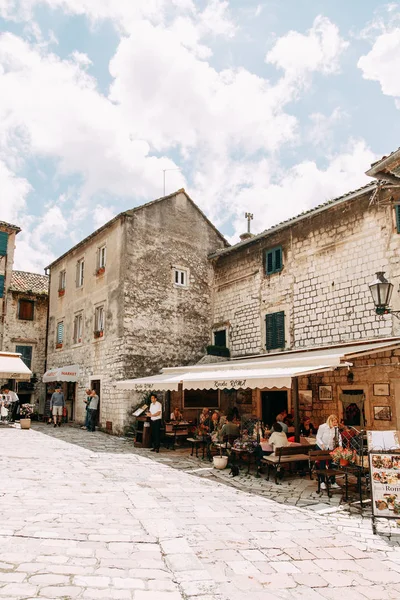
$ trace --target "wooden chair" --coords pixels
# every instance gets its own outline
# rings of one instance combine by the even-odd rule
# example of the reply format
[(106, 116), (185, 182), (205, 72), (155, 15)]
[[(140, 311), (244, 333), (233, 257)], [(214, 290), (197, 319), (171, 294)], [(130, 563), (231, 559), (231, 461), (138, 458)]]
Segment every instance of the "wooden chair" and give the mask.
[(262, 459), (262, 463), (266, 464), (268, 468), (267, 475), (267, 480), (269, 480), (270, 468), (275, 468), (275, 483), (278, 484), (278, 478), (283, 472), (282, 466), (287, 463), (291, 471), (292, 463), (309, 461), (309, 453), (312, 447), (309, 445), (298, 445), (294, 446), (276, 448), (274, 453), (269, 456), (267, 456)]
[(332, 497), (329, 478), (344, 474), (342, 470), (335, 468), (321, 468), (320, 463), (324, 461), (328, 464), (332, 461), (332, 458), (329, 451), (323, 450), (314, 450), (309, 452), (310, 479), (312, 479), (312, 473), (316, 473), (318, 485), (317, 493), (321, 493), (321, 483), (323, 479), (325, 479), (327, 494), (330, 499)]

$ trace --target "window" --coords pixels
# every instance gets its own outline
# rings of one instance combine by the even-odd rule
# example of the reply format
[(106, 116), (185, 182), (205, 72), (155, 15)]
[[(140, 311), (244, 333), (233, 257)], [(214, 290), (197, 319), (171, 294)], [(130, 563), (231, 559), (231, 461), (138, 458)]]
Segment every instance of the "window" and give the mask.
[(66, 280), (66, 272), (65, 270), (61, 270), (59, 274), (59, 291), (63, 291), (65, 290)]
[(103, 337), (104, 329), (104, 306), (98, 306), (95, 310), (95, 328), (94, 333), (95, 337)]
[(82, 342), (83, 320), (83, 315), (81, 314), (77, 314), (74, 319), (73, 340), (73, 344), (77, 344)]
[(16, 346), (16, 353), (20, 353), (21, 354), (21, 358), (28, 368), (31, 369), (32, 355), (32, 347), (30, 346)]
[(214, 332), (214, 345), (217, 346), (222, 347), (226, 347), (226, 331), (224, 328), (223, 330), (217, 331)]
[(0, 297), (1, 299), (4, 295), (4, 282), (5, 278), (4, 275), (0, 275)]
[(81, 287), (83, 286), (84, 278), (84, 259), (80, 259), (77, 263), (76, 270), (76, 287)]
[(64, 324), (62, 321), (57, 324), (56, 339), (56, 347), (62, 347), (63, 343), (64, 335)]
[(103, 247), (98, 248), (98, 252), (97, 267), (99, 269), (104, 269), (106, 265), (106, 245), (102, 246)]
[(282, 248), (279, 246), (266, 251), (266, 275), (270, 275), (281, 271), (283, 267), (282, 258)]
[(277, 349), (284, 348), (285, 344), (284, 312), (282, 311), (280, 312), (272, 313), (266, 315), (266, 346), (267, 350)]
[(6, 256), (7, 254), (8, 237), (8, 233), (1, 231), (0, 232), (0, 256)]
[(395, 205), (396, 224), (397, 228), (397, 232), (400, 233), (400, 205), (398, 204)]
[(34, 301), (22, 299), (20, 301), (19, 299), (18, 312), (18, 319), (23, 320), (33, 320), (34, 318)]
[(174, 284), (177, 286), (182, 287), (186, 287), (187, 285), (187, 271), (185, 270), (178, 269), (174, 269)]

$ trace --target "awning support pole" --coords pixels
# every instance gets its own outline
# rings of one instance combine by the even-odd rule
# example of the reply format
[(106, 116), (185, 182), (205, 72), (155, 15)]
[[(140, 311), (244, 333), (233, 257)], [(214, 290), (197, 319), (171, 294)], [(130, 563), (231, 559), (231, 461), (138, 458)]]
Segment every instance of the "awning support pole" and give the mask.
[(300, 441), (300, 424), (299, 407), (298, 384), (298, 378), (293, 376), (292, 381), (291, 392), (292, 402), (294, 417), (295, 437), (295, 441), (298, 442)]

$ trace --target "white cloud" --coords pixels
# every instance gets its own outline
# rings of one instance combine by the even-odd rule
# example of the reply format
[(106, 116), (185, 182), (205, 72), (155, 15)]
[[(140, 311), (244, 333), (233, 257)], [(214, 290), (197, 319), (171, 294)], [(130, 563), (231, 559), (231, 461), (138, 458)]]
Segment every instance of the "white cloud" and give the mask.
[(400, 71), (400, 28), (395, 28), (394, 30), (383, 33), (377, 37), (370, 52), (359, 59), (358, 66), (362, 71), (364, 79), (379, 82), (383, 94), (396, 98), (396, 106), (400, 109), (400, 78), (397, 76)]
[(338, 127), (339, 122), (343, 120), (347, 115), (340, 107), (336, 107), (330, 115), (325, 115), (319, 112), (310, 114), (309, 118), (311, 123), (307, 129), (306, 138), (309, 143), (324, 149), (331, 146), (333, 139), (334, 130)]
[(118, 214), (119, 211), (113, 206), (106, 206), (97, 204), (93, 210), (93, 226), (96, 230), (109, 221)]
[(326, 75), (335, 74), (340, 71), (340, 57), (349, 44), (341, 38), (338, 27), (327, 18), (319, 15), (314, 21), (312, 28), (305, 34), (294, 31), (290, 31), (285, 35), (277, 40), (274, 46), (267, 54), (266, 61), (285, 71), (287, 77), (293, 80), (300, 80), (308, 77), (311, 72), (320, 72)]
[(26, 199), (31, 189), (31, 186), (27, 180), (17, 176), (11, 171), (9, 169), (4, 162), (0, 160), (0, 220), (17, 224), (20, 213), (26, 208)]

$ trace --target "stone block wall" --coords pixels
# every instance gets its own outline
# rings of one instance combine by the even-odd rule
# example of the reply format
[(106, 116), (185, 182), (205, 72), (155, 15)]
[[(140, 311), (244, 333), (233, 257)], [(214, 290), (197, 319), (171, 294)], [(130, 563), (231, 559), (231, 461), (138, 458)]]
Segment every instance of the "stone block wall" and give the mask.
[[(398, 258), (400, 250), (400, 236), (397, 232), (393, 205), (370, 204), (370, 193), (364, 193), (315, 213), (230, 251), (214, 260), (215, 281), (213, 327), (223, 324), (227, 326), (229, 344), (233, 357), (266, 352), (265, 316), (269, 313), (285, 311), (285, 349), (303, 348), (377, 337), (388, 337), (400, 333), (400, 324), (389, 315), (378, 317), (375, 313), (368, 285), (375, 277), (375, 271), (383, 270), (396, 288), (400, 274)], [(266, 251), (280, 245), (283, 251), (283, 269), (278, 273), (266, 276), (265, 263)], [(391, 307), (399, 308), (400, 298), (395, 289)]]

